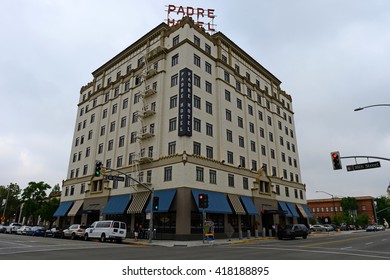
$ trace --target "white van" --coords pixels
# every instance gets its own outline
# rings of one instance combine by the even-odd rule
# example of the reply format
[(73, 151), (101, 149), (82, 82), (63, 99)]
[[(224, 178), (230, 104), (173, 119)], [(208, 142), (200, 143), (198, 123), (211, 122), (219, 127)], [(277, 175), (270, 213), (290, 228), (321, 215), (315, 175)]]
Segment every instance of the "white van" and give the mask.
[(102, 242), (105, 242), (107, 240), (115, 240), (118, 242), (120, 242), (126, 238), (127, 228), (126, 223), (118, 221), (108, 220), (103, 221), (97, 221), (93, 223), (90, 227), (85, 230), (84, 240), (94, 239), (98, 239)]

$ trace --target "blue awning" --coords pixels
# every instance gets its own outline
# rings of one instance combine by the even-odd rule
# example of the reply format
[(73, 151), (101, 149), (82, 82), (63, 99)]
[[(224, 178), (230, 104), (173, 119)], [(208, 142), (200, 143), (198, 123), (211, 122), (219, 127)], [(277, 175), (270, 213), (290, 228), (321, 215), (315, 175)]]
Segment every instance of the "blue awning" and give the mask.
[(256, 207), (253, 202), (251, 198), (251, 197), (246, 196), (242, 196), (240, 197), (243, 204), (248, 215), (259, 215), (259, 211), (256, 208)]
[(285, 216), (287, 217), (291, 217), (293, 216), (286, 204), (287, 203), (283, 202), (279, 201), (278, 203), (281, 209), (285, 212)]
[(58, 207), (53, 216), (55, 217), (59, 217), (66, 216), (67, 213), (73, 204), (73, 201), (66, 201), (68, 202), (64, 202), (60, 203), (59, 207)]
[(297, 211), (294, 203), (286, 202), (286, 204), (288, 207), (291, 213), (294, 217), (300, 217), (298, 212)]
[(202, 190), (196, 189), (192, 189), (192, 194), (195, 200), (197, 206), (200, 212), (204, 210), (200, 208), (199, 209), (198, 200), (198, 195), (201, 194), (207, 194), (209, 203), (208, 204), (208, 208), (204, 209), (206, 213), (216, 213), (227, 214), (231, 214), (233, 213), (231, 207), (230, 207), (228, 202), (227, 197), (224, 193), (209, 191)]
[(126, 195), (122, 195), (114, 196), (110, 197), (102, 212), (102, 214), (107, 215), (113, 215), (122, 214), (126, 211), (132, 196), (130, 195), (132, 194), (124, 194)]
[(313, 217), (310, 211), (308, 206), (304, 204), (301, 204), (302, 207), (306, 213), (308, 217), (308, 218), (312, 218)]
[[(154, 197), (159, 197), (159, 207), (158, 211), (152, 211), (155, 212), (169, 212), (169, 209), (171, 205), (173, 199), (176, 193), (176, 189), (166, 189), (168, 190), (163, 190), (155, 191), (154, 193)], [(149, 213), (150, 211), (151, 206), (151, 202), (150, 200), (145, 210), (145, 212)]]

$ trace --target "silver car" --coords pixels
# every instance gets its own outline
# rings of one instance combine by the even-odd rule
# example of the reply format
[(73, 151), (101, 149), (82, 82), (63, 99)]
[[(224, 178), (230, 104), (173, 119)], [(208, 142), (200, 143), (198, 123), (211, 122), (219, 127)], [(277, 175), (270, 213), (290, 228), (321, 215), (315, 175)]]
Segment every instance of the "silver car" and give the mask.
[(61, 238), (66, 238), (77, 239), (84, 236), (85, 230), (89, 226), (78, 224), (73, 224), (68, 228), (63, 230)]

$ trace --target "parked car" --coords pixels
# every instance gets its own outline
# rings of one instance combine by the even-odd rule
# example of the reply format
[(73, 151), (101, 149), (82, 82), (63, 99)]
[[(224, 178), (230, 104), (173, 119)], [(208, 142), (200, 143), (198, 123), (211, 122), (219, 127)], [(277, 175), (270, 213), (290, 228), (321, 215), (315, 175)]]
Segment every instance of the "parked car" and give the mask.
[(312, 230), (310, 231), (319, 232), (324, 232), (328, 231), (328, 229), (322, 225), (317, 224), (319, 225), (311, 225), (310, 229)]
[(376, 230), (379, 231), (385, 231), (385, 227), (382, 225), (375, 225)]
[(94, 239), (98, 239), (102, 242), (105, 242), (107, 240), (116, 240), (118, 243), (125, 239), (127, 231), (126, 223), (118, 221), (108, 220), (106, 221), (97, 221), (93, 223), (90, 227), (86, 229), (84, 236), (84, 240)]
[(0, 224), (0, 233), (5, 233), (6, 230), (8, 226), (6, 225)]
[(5, 232), (8, 233), (13, 234), (11, 233), (15, 233), (17, 232), (17, 228), (18, 230), (22, 225), (23, 224), (16, 223), (12, 223), (7, 227)]
[(76, 239), (84, 237), (85, 229), (89, 227), (88, 226), (79, 224), (73, 224), (68, 228), (63, 230), (62, 233), (61, 237), (63, 238), (67, 238)]
[(34, 226), (30, 228), (26, 233), (26, 235), (33, 236), (42, 236), (42, 238), (45, 234), (46, 230), (47, 229), (41, 226)]
[(46, 230), (45, 235), (45, 237), (49, 237), (58, 238), (62, 237), (63, 230), (61, 228), (57, 227), (53, 227), (53, 228)]
[(283, 228), (279, 230), (278, 231), (278, 237), (280, 240), (284, 238), (287, 238), (294, 239), (297, 237), (301, 237), (304, 239), (306, 239), (309, 233), (309, 231), (307, 227), (303, 224), (289, 224), (291, 225), (287, 225)]
[(323, 225), (329, 233), (329, 231), (334, 231), (335, 230), (333, 226), (329, 224), (325, 224)]
[(366, 231), (368, 232), (372, 232), (376, 231), (376, 227), (373, 225), (369, 225), (368, 227), (367, 225)]
[(26, 235), (27, 231), (31, 229), (31, 227), (29, 226), (23, 225), (25, 226), (21, 226), (19, 229), (18, 228), (16, 233), (22, 235)]

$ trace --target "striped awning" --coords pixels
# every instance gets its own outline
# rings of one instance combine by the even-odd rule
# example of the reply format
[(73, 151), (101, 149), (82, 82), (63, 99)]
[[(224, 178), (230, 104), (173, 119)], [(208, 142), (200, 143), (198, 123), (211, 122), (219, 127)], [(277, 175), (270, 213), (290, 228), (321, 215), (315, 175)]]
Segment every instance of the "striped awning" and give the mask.
[(308, 217), (305, 211), (301, 205), (300, 204), (296, 204), (297, 207), (303, 218), (308, 218)]
[(237, 195), (229, 194), (228, 195), (229, 201), (230, 201), (233, 208), (236, 214), (241, 215), (246, 215), (246, 214), (245, 210), (240, 201), (239, 197)]
[(128, 214), (137, 213), (141, 213), (147, 201), (150, 194), (149, 190), (148, 192), (143, 192), (135, 193), (133, 194), (133, 198), (127, 211)]
[(72, 216), (76, 216), (77, 213), (83, 204), (84, 201), (82, 200), (77, 200), (79, 201), (75, 201), (71, 209), (68, 213), (67, 216), (72, 217)]

